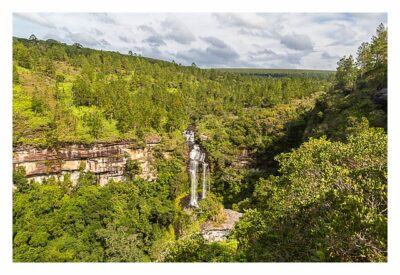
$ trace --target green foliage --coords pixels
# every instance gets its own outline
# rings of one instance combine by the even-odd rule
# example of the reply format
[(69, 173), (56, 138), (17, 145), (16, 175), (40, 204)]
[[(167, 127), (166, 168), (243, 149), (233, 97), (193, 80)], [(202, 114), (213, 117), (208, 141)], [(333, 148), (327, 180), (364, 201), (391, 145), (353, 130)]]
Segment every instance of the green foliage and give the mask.
[[(121, 262), (132, 261), (147, 261), (151, 259), (149, 255), (152, 244), (157, 240), (164, 238), (174, 217), (173, 204), (160, 197), (155, 197), (153, 193), (146, 191), (146, 185), (136, 182), (111, 182), (104, 186), (92, 185), (80, 179), (80, 184), (75, 187), (69, 186), (66, 181), (58, 181), (53, 179), (40, 184), (33, 184), (29, 190), (23, 190), (17, 189), (14, 193), (13, 221), (14, 225), (14, 260), (31, 262), (40, 261), (113, 261)], [(153, 251), (151, 257), (159, 257)], [(28, 202), (35, 200), (34, 205)], [(87, 174), (85, 180), (89, 182)]]
[(175, 198), (186, 190), (187, 190), (187, 184), (189, 181), (186, 169), (185, 163), (181, 159), (175, 158), (177, 159), (166, 160), (162, 160), (158, 161), (157, 166), (158, 179), (157, 180), (163, 187), (165, 191), (171, 199)]
[(115, 225), (107, 225), (107, 227), (96, 231), (97, 236), (101, 238), (105, 243), (105, 254), (107, 258), (110, 262), (141, 262), (146, 261), (146, 256), (141, 248), (143, 245), (141, 239), (138, 234), (133, 234), (129, 233), (129, 228), (123, 227), (115, 228)]
[(237, 247), (237, 242), (233, 240), (229, 241), (209, 243), (200, 235), (194, 235), (189, 238), (180, 240), (176, 242), (175, 246), (170, 249), (167, 256), (165, 260), (167, 262), (230, 262), (235, 261), (235, 254)]
[(358, 50), (357, 55), (357, 64), (359, 69), (358, 82), (358, 86), (362, 88), (367, 87), (374, 89), (379, 89), (387, 87), (387, 28), (381, 23), (376, 30), (376, 35), (372, 39), (370, 43), (362, 43)]
[(24, 167), (22, 166), (18, 166), (14, 169), (13, 176), (13, 184), (20, 192), (24, 192), (28, 190), (29, 188), (29, 184), (27, 179), (26, 178), (26, 172)]
[(83, 120), (84, 120), (86, 125), (88, 126), (90, 130), (89, 131), (90, 135), (97, 139), (99, 138), (103, 131), (103, 118), (102, 114), (99, 110), (95, 109), (94, 109), (84, 116)]
[(215, 224), (219, 224), (225, 221), (225, 217), (223, 214), (223, 206), (221, 203), (214, 194), (210, 193), (208, 193), (206, 198), (199, 201), (199, 208), (195, 210), (197, 211), (199, 219), (210, 220)]
[[(265, 107), (288, 102), (292, 99), (309, 95), (321, 89), (328, 81), (313, 75), (293, 76), (289, 74), (279, 78), (261, 77), (250, 75), (239, 75), (231, 72), (202, 70), (194, 66), (185, 67), (166, 62), (134, 56), (88, 49), (78, 45), (71, 46), (52, 40), (47, 41), (18, 39), (14, 38), (14, 64), (30, 70), (21, 71), (15, 74), (15, 86), (20, 79), (21, 95), (31, 98), (34, 114), (23, 114), (24, 118), (15, 120), (15, 144), (31, 144), (36, 146), (51, 147), (61, 143), (69, 142), (91, 143), (95, 141), (116, 141), (135, 138), (142, 139), (149, 133), (155, 132), (161, 135), (168, 135), (176, 131), (182, 132), (190, 122), (201, 121), (205, 115), (226, 116), (236, 115), (249, 107)], [(37, 138), (34, 142), (30, 139), (24, 139), (23, 124), (38, 113), (50, 120), (46, 125), (38, 125), (29, 127)], [(19, 97), (15, 97), (14, 104), (20, 104)], [(15, 111), (16, 117), (21, 115), (19, 111)], [(33, 85), (38, 91), (31, 91)]]
[(354, 90), (355, 88), (362, 89), (371, 89), (375, 90), (387, 87), (387, 28), (381, 23), (376, 30), (376, 35), (372, 38), (370, 43), (366, 42), (362, 43), (360, 47), (358, 48), (356, 62), (354, 62), (352, 56), (344, 57), (338, 62), (338, 66), (335, 77), (337, 89), (348, 91)]
[[(387, 111), (385, 106), (377, 105), (374, 101), (374, 96), (377, 91), (382, 88), (387, 87), (387, 29), (381, 24), (377, 29), (376, 35), (372, 39), (370, 43), (364, 42), (359, 48), (357, 54), (357, 63), (345, 58), (341, 59), (336, 76), (336, 83), (342, 83), (335, 87), (339, 90), (329, 90), (324, 96), (319, 99), (314, 110), (306, 117), (307, 125), (304, 134), (304, 138), (311, 137), (318, 137), (325, 135), (329, 138), (336, 140), (344, 140), (346, 136), (346, 129), (352, 126), (353, 122), (365, 117), (373, 127), (387, 128)], [(351, 86), (352, 93), (348, 94)], [(345, 69), (346, 66), (350, 68)]]
[[(136, 143), (136, 149), (145, 148), (148, 137), (153, 135), (161, 138), (162, 142), (152, 147), (157, 178), (151, 182), (137, 177), (141, 170), (137, 161), (128, 160), (125, 169), (126, 181), (99, 186), (96, 175), (86, 172), (85, 162), (81, 161), (79, 181), (74, 185), (69, 174), (59, 178), (51, 177), (42, 183), (28, 182), (23, 168), (14, 168), (13, 247), (14, 261), (40, 262), (109, 261), (115, 262), (150, 261), (207, 262), (257, 261), (387, 261), (387, 159), (386, 110), (376, 105), (372, 99), (375, 91), (387, 86), (387, 29), (381, 24), (371, 42), (360, 45), (355, 61), (351, 56), (340, 60), (333, 80), (332, 72), (253, 69), (207, 70), (141, 57), (131, 52), (127, 55), (84, 48), (77, 43), (71, 46), (53, 40), (13, 39), (13, 144), (47, 148), (67, 143), (83, 143), (129, 141)], [(191, 123), (195, 129), (197, 140), (206, 151), (209, 164), (211, 191), (206, 199), (200, 200), (198, 209), (182, 210), (188, 194), (187, 147), (181, 133)], [(199, 233), (204, 220), (219, 224), (225, 221), (223, 206), (245, 212), (227, 241), (213, 243), (205, 240)]]
[(278, 104), (270, 108), (252, 108), (235, 116), (205, 116), (198, 125), (198, 130), (200, 134), (207, 136), (207, 140), (200, 142), (207, 151), (209, 160), (215, 169), (212, 174), (212, 181), (213, 191), (219, 195), (223, 196), (224, 205), (230, 206), (250, 196), (253, 190), (253, 186), (261, 173), (245, 169), (249, 166), (254, 166), (269, 172), (274, 172), (276, 165), (273, 159), (274, 155), (301, 143), (302, 130), (306, 125), (303, 116), (313, 108), (316, 101), (324, 93), (316, 93), (311, 96), (301, 99), (294, 99), (286, 104)]
[(267, 76), (278, 77), (288, 77), (286, 76), (295, 77), (310, 77), (329, 78), (335, 71), (315, 70), (293, 69), (267, 69), (261, 68), (263, 69), (257, 68), (218, 68), (217, 70), (236, 73), (253, 75), (262, 76), (269, 77)]
[(346, 58), (346, 56), (339, 60), (337, 64), (338, 64), (335, 77), (336, 81), (336, 87), (337, 89), (341, 89), (347, 92), (353, 91), (357, 75), (357, 71), (353, 57), (350, 54), (350, 56)]
[[(253, 203), (261, 212), (246, 214), (237, 227), (239, 246), (251, 261), (386, 261), (387, 213), (387, 136), (381, 128), (369, 128), (366, 119), (351, 129), (346, 143), (329, 141), (325, 138), (311, 139), (296, 150), (278, 156), (281, 176), (259, 181), (255, 190)], [(261, 224), (268, 224), (267, 228)]]
[(13, 83), (16, 84), (20, 84), (19, 75), (17, 67), (13, 62), (13, 72), (12, 70), (13, 78)]
[(45, 105), (41, 97), (40, 98), (36, 90), (32, 97), (32, 101), (31, 106), (33, 112), (40, 114), (44, 112), (45, 106)]
[(126, 162), (124, 172), (125, 177), (129, 180), (135, 179), (134, 178), (135, 176), (141, 172), (141, 168), (138, 162), (137, 161), (128, 159)]
[(78, 76), (74, 83), (72, 88), (72, 92), (74, 97), (74, 101), (77, 106), (91, 106), (93, 102), (94, 104), (95, 98), (93, 97), (93, 93), (90, 86), (90, 83), (86, 80)]

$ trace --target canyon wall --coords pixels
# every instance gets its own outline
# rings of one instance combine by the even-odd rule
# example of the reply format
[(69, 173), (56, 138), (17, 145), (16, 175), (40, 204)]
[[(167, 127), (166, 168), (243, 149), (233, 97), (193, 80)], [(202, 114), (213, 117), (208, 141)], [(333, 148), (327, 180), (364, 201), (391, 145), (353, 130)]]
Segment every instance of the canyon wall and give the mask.
[(66, 173), (71, 174), (71, 179), (75, 184), (79, 177), (80, 171), (91, 172), (96, 175), (99, 184), (104, 185), (111, 179), (118, 181), (123, 180), (125, 165), (128, 159), (139, 162), (141, 173), (137, 176), (152, 182), (157, 178), (153, 154), (154, 148), (161, 140), (150, 140), (144, 148), (136, 148), (133, 143), (102, 143), (90, 145), (84, 145), (78, 144), (65, 146), (57, 149), (39, 149), (31, 147), (20, 147), (14, 148), (13, 157), (13, 168), (21, 166), (25, 167), (27, 178), (40, 182), (52, 176), (62, 179)]

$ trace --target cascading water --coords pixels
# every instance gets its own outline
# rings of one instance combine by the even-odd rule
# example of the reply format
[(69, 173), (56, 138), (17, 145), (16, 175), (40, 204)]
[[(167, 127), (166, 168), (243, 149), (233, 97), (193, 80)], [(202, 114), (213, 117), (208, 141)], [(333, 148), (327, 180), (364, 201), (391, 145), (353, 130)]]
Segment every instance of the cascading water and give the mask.
[(208, 164), (203, 161), (203, 165), (202, 167), (203, 171), (203, 175), (202, 190), (202, 199), (205, 199), (207, 194), (206, 195), (207, 191), (207, 175), (208, 177), (207, 173), (208, 169), (207, 168)]
[(206, 198), (207, 194), (207, 183), (208, 173), (207, 175), (208, 168), (207, 170), (208, 165), (205, 161), (205, 154), (199, 145), (195, 143), (194, 131), (188, 129), (183, 133), (188, 143), (190, 151), (189, 155), (190, 161), (189, 166), (189, 170), (191, 189), (191, 193), (189, 205), (193, 207), (198, 207), (198, 194), (197, 190), (198, 180), (198, 171), (199, 163), (202, 163), (202, 199)]

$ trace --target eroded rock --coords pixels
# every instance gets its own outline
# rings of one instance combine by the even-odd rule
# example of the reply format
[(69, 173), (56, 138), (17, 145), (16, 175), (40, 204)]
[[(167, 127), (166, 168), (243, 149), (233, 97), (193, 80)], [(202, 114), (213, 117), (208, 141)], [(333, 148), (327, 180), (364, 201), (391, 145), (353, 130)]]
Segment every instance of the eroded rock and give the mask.
[(94, 173), (97, 177), (99, 184), (104, 185), (110, 178), (116, 181), (120, 181), (124, 179), (124, 172), (126, 161), (129, 159), (138, 161), (141, 168), (141, 173), (138, 177), (151, 181), (156, 180), (156, 172), (153, 166), (153, 146), (148, 145), (144, 148), (138, 149), (134, 149), (133, 144), (129, 143), (108, 143), (106, 144), (82, 145), (77, 144), (63, 147), (56, 150), (44, 149), (43, 150), (31, 147), (25, 147), (15, 148), (13, 154), (13, 165), (14, 169), (19, 166), (25, 167), (27, 178), (41, 182), (45, 179), (51, 176), (58, 176), (61, 180), (66, 173), (71, 174), (71, 179), (75, 184), (78, 179), (80, 170)]

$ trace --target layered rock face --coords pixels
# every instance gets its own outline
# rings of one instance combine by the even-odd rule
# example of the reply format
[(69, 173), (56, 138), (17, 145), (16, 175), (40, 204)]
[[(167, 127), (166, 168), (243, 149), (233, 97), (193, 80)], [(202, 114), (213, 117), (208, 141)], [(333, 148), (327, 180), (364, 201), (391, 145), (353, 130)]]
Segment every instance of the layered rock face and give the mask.
[(99, 185), (103, 185), (107, 183), (110, 178), (116, 181), (122, 181), (126, 162), (129, 159), (137, 161), (141, 167), (141, 173), (137, 176), (150, 181), (156, 180), (156, 173), (154, 165), (153, 148), (156, 143), (152, 142), (147, 144), (145, 148), (136, 149), (132, 143), (114, 143), (87, 145), (71, 145), (60, 148), (56, 150), (42, 149), (27, 147), (14, 148), (13, 157), (13, 165), (14, 169), (19, 166), (25, 167), (27, 178), (41, 182), (45, 179), (54, 176), (59, 177), (61, 180), (65, 174), (70, 173), (72, 182), (76, 183), (79, 177), (80, 170), (94, 173), (97, 177)]

